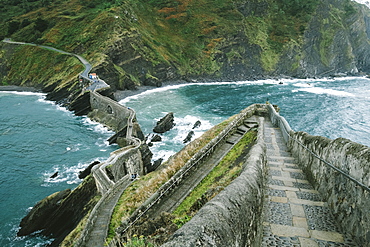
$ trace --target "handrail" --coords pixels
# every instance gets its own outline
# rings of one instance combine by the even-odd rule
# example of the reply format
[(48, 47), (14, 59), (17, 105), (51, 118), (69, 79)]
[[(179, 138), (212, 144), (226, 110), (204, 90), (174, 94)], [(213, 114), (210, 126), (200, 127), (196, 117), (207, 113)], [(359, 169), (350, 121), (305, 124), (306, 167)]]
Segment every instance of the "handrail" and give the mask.
[[(200, 157), (196, 158), (192, 157), (189, 161), (187, 161), (183, 167), (188, 167), (182, 171), (181, 169), (167, 182), (159, 189), (157, 193), (159, 194), (157, 198), (146, 207), (139, 215), (132, 221), (128, 225), (121, 233), (122, 234), (124, 233), (131, 227), (148, 211), (176, 184), (188, 171), (201, 162), (212, 152), (216, 149), (216, 148), (228, 135), (231, 131), (235, 130), (235, 126), (239, 126), (241, 121), (243, 121), (250, 112), (246, 110), (244, 113), (240, 114), (238, 118), (230, 123), (214, 140), (216, 140), (215, 143), (210, 142), (199, 151), (195, 156), (205, 149), (206, 151), (202, 153)], [(169, 184), (167, 188), (162, 191), (160, 190), (167, 184)], [(254, 109), (253, 110), (255, 113), (256, 109), (256, 105), (253, 105)]]
[(296, 142), (305, 149), (313, 156), (318, 159), (322, 162), (329, 167), (342, 175), (346, 178), (358, 185), (364, 189), (370, 192), (370, 188), (347, 173), (340, 169), (336, 167), (319, 156), (314, 152), (298, 140), (290, 135), (290, 132), (293, 131), (284, 117), (280, 116), (275, 110), (271, 104), (268, 104), (268, 109), (270, 117), (271, 122), (276, 126), (279, 126), (282, 131), (283, 137), (287, 144), (289, 140), (290, 139)]

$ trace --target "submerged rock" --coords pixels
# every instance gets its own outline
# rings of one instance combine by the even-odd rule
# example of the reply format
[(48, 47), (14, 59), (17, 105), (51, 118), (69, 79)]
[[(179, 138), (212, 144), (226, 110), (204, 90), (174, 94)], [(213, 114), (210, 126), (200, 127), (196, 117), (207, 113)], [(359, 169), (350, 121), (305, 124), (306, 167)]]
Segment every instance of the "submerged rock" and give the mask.
[(191, 141), (192, 137), (195, 135), (194, 132), (195, 131), (190, 131), (187, 136), (183, 141), (183, 143), (187, 143)]
[(201, 123), (198, 119), (194, 125), (193, 125), (192, 129), (198, 128), (201, 124)]

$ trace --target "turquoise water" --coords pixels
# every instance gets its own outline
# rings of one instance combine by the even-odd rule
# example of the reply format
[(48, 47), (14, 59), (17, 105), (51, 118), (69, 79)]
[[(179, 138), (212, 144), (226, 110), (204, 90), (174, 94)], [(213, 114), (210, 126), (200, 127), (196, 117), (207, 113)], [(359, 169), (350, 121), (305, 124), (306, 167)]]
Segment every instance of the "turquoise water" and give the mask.
[[(113, 133), (83, 117), (78, 117), (48, 101), (43, 100), (45, 96), (41, 94), (0, 92), (0, 199), (0, 220), (2, 224), (0, 231), (0, 246), (43, 246), (47, 241), (39, 237), (16, 237), (17, 228), (21, 219), (36, 202), (53, 193), (68, 188), (73, 188), (79, 183), (78, 172), (95, 160), (103, 160), (109, 157), (109, 153), (115, 150), (117, 146), (108, 146), (106, 141)], [(53, 179), (49, 177), (57, 171), (59, 176)]]
[(370, 104), (370, 80), (365, 78), (343, 78), (334, 80), (277, 80), (214, 83), (204, 84), (187, 84), (155, 89), (125, 99), (120, 102), (136, 110), (139, 122), (146, 133), (151, 133), (156, 122), (168, 112), (174, 112), (176, 127), (163, 135), (163, 142), (155, 143), (152, 149), (155, 153), (154, 159), (163, 158), (165, 159), (183, 147), (182, 141), (198, 119), (202, 122), (201, 128), (195, 130), (197, 137), (205, 130), (254, 103), (265, 103), (267, 99), (271, 104), (277, 104), (281, 109), (280, 114), (286, 118), (293, 130), (309, 132), (309, 134), (325, 136), (333, 139), (343, 137), (370, 146), (370, 116), (368, 112)]
[[(135, 109), (139, 122), (145, 134), (150, 134), (156, 122), (168, 112), (174, 112), (176, 126), (170, 131), (162, 135), (163, 141), (155, 144), (151, 149), (154, 153), (154, 159), (163, 158), (165, 159), (182, 148), (184, 139), (197, 120), (201, 121), (201, 127), (194, 129), (196, 137), (214, 125), (254, 103), (265, 103), (267, 99), (271, 103), (279, 105), (281, 109), (280, 114), (286, 118), (294, 130), (307, 132), (313, 135), (319, 135), (331, 138), (343, 137), (370, 146), (370, 117), (368, 113), (370, 102), (370, 80), (363, 78), (347, 78), (334, 80), (283, 80), (281, 84), (273, 80), (251, 82), (194, 84), (188, 84), (159, 88), (126, 99), (120, 102)], [(39, 237), (16, 238), (17, 227), (21, 219), (36, 202), (53, 192), (74, 187), (80, 182), (76, 173), (95, 159), (105, 160), (116, 147), (107, 145), (106, 140), (112, 133), (82, 117), (77, 117), (57, 106), (44, 100), (44, 96), (35, 94), (26, 95), (0, 92), (0, 195), (2, 199), (0, 203), (0, 219), (4, 226), (0, 230), (0, 246), (42, 246), (48, 241)], [(60, 175), (55, 179), (49, 178), (56, 170)]]

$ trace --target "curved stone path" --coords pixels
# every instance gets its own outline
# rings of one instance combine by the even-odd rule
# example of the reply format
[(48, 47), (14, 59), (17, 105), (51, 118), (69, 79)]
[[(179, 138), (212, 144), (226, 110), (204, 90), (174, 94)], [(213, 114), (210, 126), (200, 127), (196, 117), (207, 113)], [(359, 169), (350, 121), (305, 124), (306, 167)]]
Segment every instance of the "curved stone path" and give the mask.
[(11, 44), (24, 45), (34, 46), (49, 50), (63, 54), (74, 56), (79, 59), (79, 61), (83, 64), (85, 68), (83, 72), (82, 71), (80, 75), (91, 82), (91, 86), (90, 84), (86, 89), (87, 90), (95, 91), (95, 90), (107, 87), (109, 87), (109, 85), (104, 81), (100, 79), (96, 79), (95, 81), (91, 79), (89, 79), (88, 75), (90, 72), (92, 68), (92, 66), (86, 59), (79, 55), (61, 50), (48, 46), (40, 45), (32, 43), (21, 42), (13, 41), (9, 38), (5, 38), (2, 42)]
[(114, 187), (111, 192), (106, 195), (97, 208), (98, 211), (95, 217), (93, 226), (91, 230), (87, 234), (85, 242), (79, 246), (84, 246), (88, 247), (95, 246), (105, 246), (105, 240), (107, 236), (112, 213), (120, 197), (125, 190), (132, 182), (129, 175), (124, 176)]
[(310, 185), (302, 171), (295, 162), (288, 151), (279, 128), (275, 128), (267, 118), (264, 129), (265, 135), (264, 140), (267, 147), (268, 167), (269, 173), (267, 177), (267, 193), (264, 209), (264, 222), (263, 247), (270, 246), (300, 246), (304, 247), (349, 246), (357, 246), (350, 237), (343, 235), (327, 205), (322, 199), (318, 192)]

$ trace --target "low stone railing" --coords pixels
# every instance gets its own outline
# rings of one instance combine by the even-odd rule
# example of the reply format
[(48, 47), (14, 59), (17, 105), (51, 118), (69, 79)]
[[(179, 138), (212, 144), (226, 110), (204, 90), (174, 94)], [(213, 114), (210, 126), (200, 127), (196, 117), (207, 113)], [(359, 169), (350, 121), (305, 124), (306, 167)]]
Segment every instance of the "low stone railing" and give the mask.
[(281, 126), (282, 133), (286, 136), (287, 145), (296, 160), (310, 181), (328, 203), (338, 222), (345, 231), (353, 236), (359, 246), (368, 246), (370, 243), (370, 198), (369, 194), (370, 190), (370, 148), (343, 138), (332, 140), (328, 138), (319, 136), (313, 136), (303, 132), (296, 132), (291, 130), (285, 119), (275, 112), (273, 107), (269, 106), (270, 115), (277, 126)]
[(184, 242), (188, 246), (243, 246), (260, 247), (262, 239), (263, 216), (262, 216), (265, 184), (266, 162), (266, 147), (263, 138), (263, 130), (264, 126), (262, 117), (259, 122), (257, 141), (251, 149), (248, 156), (243, 165), (243, 170), (240, 176), (210, 201), (204, 205), (192, 219), (178, 230), (168, 242), (163, 245), (163, 247), (184, 246)]
[[(128, 155), (132, 156), (132, 153), (136, 151), (138, 152), (141, 145), (141, 140), (132, 136), (132, 130), (133, 120), (135, 117), (135, 112), (131, 109), (127, 109), (130, 111), (130, 115), (127, 121), (127, 134), (126, 138), (131, 139), (133, 144), (129, 146), (119, 149), (111, 153), (110, 157), (104, 162), (94, 167), (92, 171), (98, 190), (102, 194), (102, 198), (99, 201), (94, 207), (89, 216), (82, 232), (79, 237), (74, 246), (84, 246), (90, 233), (93, 228), (97, 218), (101, 211), (104, 203), (108, 200), (112, 199), (117, 193), (122, 194), (122, 188), (126, 188), (130, 182), (130, 174), (128, 174), (123, 177), (116, 182), (112, 181), (106, 174), (106, 166), (118, 166), (123, 165), (122, 159)], [(111, 214), (115, 208), (113, 207), (109, 209)], [(138, 163), (143, 162), (139, 159), (135, 159)], [(139, 167), (142, 165), (138, 164), (137, 166)]]
[(265, 109), (264, 105), (254, 104), (245, 109), (231, 122), (212, 140), (191, 158), (185, 163), (185, 165), (158, 190), (133, 213), (131, 217), (121, 224), (126, 227), (121, 227), (115, 239), (112, 241), (111, 246), (113, 246), (115, 242), (119, 242), (120, 235), (124, 234), (127, 230), (141, 218), (148, 211), (158, 202), (170, 192), (174, 188), (186, 178), (188, 172), (194, 168), (199, 165), (211, 155), (218, 146), (226, 142), (226, 139), (234, 133), (240, 125), (242, 125), (244, 120), (254, 115), (259, 108), (263, 108)]
[[(74, 242), (73, 246), (85, 246), (87, 239), (96, 222), (97, 217), (100, 213), (103, 208), (103, 203), (115, 196), (115, 192), (130, 180), (130, 176), (126, 174), (126, 176), (112, 186), (107, 193), (105, 193), (91, 211), (87, 221), (81, 233), (79, 238)], [(110, 213), (112, 214), (114, 207), (110, 209)]]

